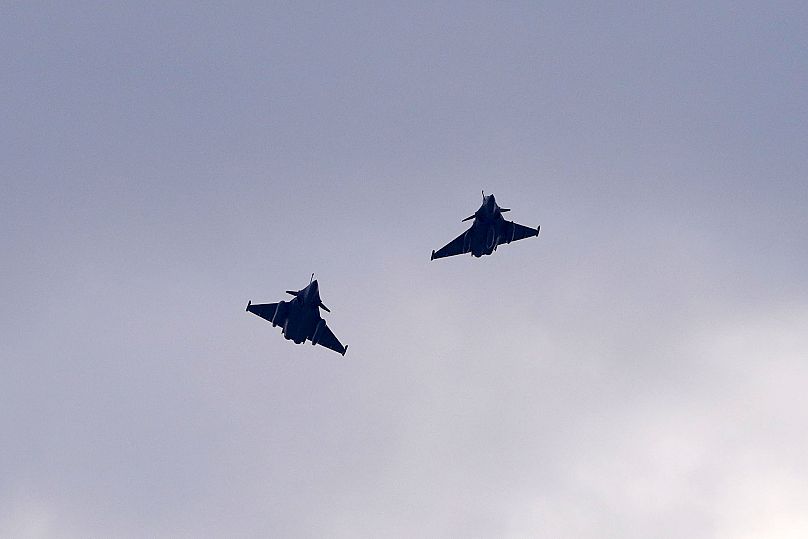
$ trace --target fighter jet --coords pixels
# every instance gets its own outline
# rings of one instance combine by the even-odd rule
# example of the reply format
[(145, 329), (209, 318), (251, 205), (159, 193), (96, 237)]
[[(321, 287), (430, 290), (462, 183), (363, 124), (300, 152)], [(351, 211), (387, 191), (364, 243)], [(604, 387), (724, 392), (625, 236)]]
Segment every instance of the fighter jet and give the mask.
[(277, 303), (259, 304), (252, 305), (249, 301), (246, 310), (271, 322), (273, 327), (281, 325), (283, 336), (288, 340), (292, 340), (298, 345), (309, 339), (313, 345), (319, 344), (337, 352), (344, 356), (348, 347), (342, 345), (320, 316), (319, 309), (330, 312), (320, 299), (318, 283), (312, 274), (310, 284), (302, 290), (296, 291), (286, 291), (295, 298), (289, 301), (281, 301)]
[(463, 222), (474, 219), (471, 227), (465, 232), (437, 251), (432, 251), (431, 260), (461, 254), (470, 253), (475, 257), (492, 254), (499, 245), (509, 243), (518, 240), (539, 235), (540, 226), (534, 229), (504, 219), (502, 213), (510, 211), (510, 209), (500, 208), (497, 204), (493, 194), (486, 196), (483, 191), (483, 202), (480, 208), (472, 215), (464, 219)]

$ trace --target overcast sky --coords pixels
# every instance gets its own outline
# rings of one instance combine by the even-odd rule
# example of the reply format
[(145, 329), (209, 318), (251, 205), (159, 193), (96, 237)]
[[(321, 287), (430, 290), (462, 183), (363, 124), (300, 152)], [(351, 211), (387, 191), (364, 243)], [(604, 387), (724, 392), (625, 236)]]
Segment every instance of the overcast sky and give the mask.
[[(205, 3), (3, 2), (0, 12), (0, 537), (271, 537), (800, 538), (808, 536), (808, 13), (805, 2), (587, 3), (560, 1), (329, 4)], [(247, 302), (274, 302), (306, 284), (316, 271), (330, 328), (351, 349), (344, 358), (327, 349), (286, 342), (270, 324), (243, 311)], [(492, 257), (429, 260), (430, 252), (459, 235), (485, 189), (513, 211), (507, 217), (542, 230), (541, 236), (502, 247)]]

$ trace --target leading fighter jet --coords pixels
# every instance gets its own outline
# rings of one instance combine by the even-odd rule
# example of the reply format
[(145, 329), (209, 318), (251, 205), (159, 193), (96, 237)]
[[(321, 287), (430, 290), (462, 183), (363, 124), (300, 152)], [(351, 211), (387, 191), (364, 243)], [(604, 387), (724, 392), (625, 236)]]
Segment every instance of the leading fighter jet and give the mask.
[(501, 244), (539, 235), (540, 226), (534, 229), (504, 219), (502, 213), (510, 211), (510, 209), (500, 208), (497, 204), (493, 194), (485, 196), (483, 191), (483, 202), (480, 208), (472, 215), (462, 221), (474, 220), (470, 228), (445, 246), (436, 251), (432, 251), (431, 260), (461, 254), (470, 253), (475, 257), (492, 254), (497, 248)]
[(282, 333), (285, 338), (299, 344), (309, 339), (313, 345), (319, 344), (337, 352), (344, 356), (347, 350), (347, 346), (343, 346), (327, 326), (325, 320), (320, 317), (319, 308), (331, 312), (322, 302), (319, 295), (318, 283), (312, 274), (310, 284), (302, 290), (296, 291), (287, 291), (288, 294), (295, 296), (291, 301), (265, 304), (254, 304), (248, 303), (246, 310), (271, 322), (273, 326), (282, 326)]

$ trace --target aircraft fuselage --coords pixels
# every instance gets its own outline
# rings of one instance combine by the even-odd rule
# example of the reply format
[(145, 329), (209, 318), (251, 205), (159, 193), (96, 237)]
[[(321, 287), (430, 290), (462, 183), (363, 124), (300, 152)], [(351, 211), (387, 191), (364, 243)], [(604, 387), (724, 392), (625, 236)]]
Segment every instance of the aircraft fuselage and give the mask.
[(283, 335), (286, 339), (291, 340), (298, 344), (304, 343), (306, 339), (310, 339), (317, 324), (321, 319), (317, 306), (306, 305), (297, 298), (296, 298), (287, 303), (287, 317), (283, 329)]
[(467, 231), (465, 240), (468, 244), (468, 248), (472, 255), (476, 257), (480, 257), (484, 255), (489, 255), (493, 253), (502, 239), (500, 231), (503, 227), (504, 219), (501, 215), (497, 215), (498, 219), (494, 218), (487, 220), (476, 218), (470, 229)]
[(285, 302), (286, 310), (286, 320), (283, 327), (283, 334), (286, 339), (294, 341), (296, 344), (300, 344), (311, 338), (321, 318), (319, 311), (320, 300), (317, 280), (315, 280), (302, 290), (296, 292), (296, 297), (289, 302)]
[(504, 239), (503, 234), (505, 227), (505, 220), (493, 194), (485, 196), (481, 206), (474, 215), (474, 220), (464, 239), (472, 255), (476, 257), (492, 254)]

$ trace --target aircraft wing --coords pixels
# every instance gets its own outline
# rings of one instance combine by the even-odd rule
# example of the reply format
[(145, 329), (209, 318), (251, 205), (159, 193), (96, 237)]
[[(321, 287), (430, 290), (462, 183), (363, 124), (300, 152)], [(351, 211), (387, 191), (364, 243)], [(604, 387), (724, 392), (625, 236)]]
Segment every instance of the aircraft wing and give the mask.
[[(253, 304), (249, 303), (246, 310), (268, 321), (272, 322), (279, 304), (278, 303), (258, 304)], [(285, 317), (283, 311), (281, 317), (275, 321), (277, 324), (282, 325)]]
[(317, 344), (321, 345), (337, 352), (344, 356), (347, 350), (347, 346), (343, 346), (327, 325), (328, 324), (323, 323), (317, 335)]
[(432, 252), (431, 260), (446, 257), (468, 253), (465, 249), (465, 238), (467, 231), (465, 231), (459, 236), (440, 249)]
[(508, 243), (522, 239), (539, 235), (540, 227), (534, 228), (529, 227), (510, 221), (505, 221), (500, 242), (503, 243)]

